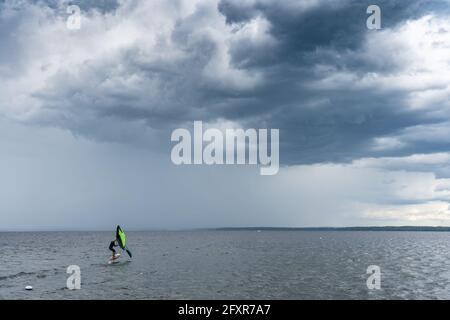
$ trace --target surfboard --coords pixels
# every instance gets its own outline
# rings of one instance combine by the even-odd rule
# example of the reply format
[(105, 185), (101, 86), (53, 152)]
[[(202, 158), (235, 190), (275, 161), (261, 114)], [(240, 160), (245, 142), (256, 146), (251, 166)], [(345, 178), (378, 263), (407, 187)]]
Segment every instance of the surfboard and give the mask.
[(113, 256), (115, 257), (110, 257), (108, 261), (109, 264), (116, 263), (120, 262), (119, 261), (118, 259), (121, 255), (122, 254), (118, 253)]

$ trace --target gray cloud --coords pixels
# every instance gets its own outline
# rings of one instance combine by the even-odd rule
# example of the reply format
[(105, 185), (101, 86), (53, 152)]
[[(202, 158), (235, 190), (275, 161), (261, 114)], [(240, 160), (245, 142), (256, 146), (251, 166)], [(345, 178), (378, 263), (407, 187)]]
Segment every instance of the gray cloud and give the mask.
[[(424, 204), (421, 208), (426, 219), (442, 219), (447, 196), (449, 171), (446, 155), (450, 148), (448, 136), (450, 102), (450, 6), (448, 1), (377, 1), (382, 11), (382, 30), (372, 31), (366, 28), (366, 8), (372, 2), (347, 0), (339, 1), (313, 0), (295, 1), (255, 0), (139, 1), (6, 1), (0, 2), (0, 118), (26, 125), (33, 132), (50, 130), (51, 134), (38, 136), (36, 142), (53, 141), (51, 135), (63, 136), (55, 145), (68, 145), (68, 153), (55, 151), (62, 161), (73, 164), (72, 153), (90, 153), (95, 170), (86, 164), (76, 171), (80, 177), (92, 177), (108, 162), (102, 151), (116, 159), (102, 174), (118, 179), (105, 190), (91, 178), (92, 190), (100, 199), (89, 203), (89, 197), (81, 192), (83, 182), (64, 170), (63, 178), (50, 174), (49, 192), (74, 202), (84, 203), (86, 210), (106, 212), (117, 205), (116, 219), (127, 205), (137, 212), (135, 225), (146, 224), (196, 226), (227, 225), (239, 220), (242, 226), (260, 220), (262, 225), (320, 225), (322, 220), (338, 225), (351, 224), (364, 218), (354, 212), (362, 211), (370, 203), (388, 207), (389, 214), (380, 214), (380, 207), (371, 207), (364, 219), (405, 219), (410, 211), (409, 204)], [(191, 126), (194, 119), (223, 127), (227, 123), (244, 127), (280, 129), (282, 168), (279, 177), (262, 182), (243, 170), (231, 175), (219, 168), (217, 174), (219, 193), (204, 203), (201, 194), (209, 194), (210, 169), (184, 168), (179, 172), (166, 163), (170, 147), (170, 132), (177, 127)], [(45, 198), (36, 197), (27, 185), (27, 167), (44, 167), (50, 172), (58, 163), (49, 160), (16, 164), (23, 173), (16, 190), (26, 190), (36, 206), (45, 204)], [(116, 170), (126, 171), (128, 162), (134, 163), (136, 170), (129, 173), (139, 181), (132, 187), (137, 193), (111, 205), (104, 204), (110, 198), (129, 190), (116, 185), (133, 184), (127, 174), (115, 175)], [(79, 4), (83, 12), (81, 30), (67, 30), (67, 4)], [(15, 212), (28, 208), (14, 205), (18, 195), (3, 184), (3, 189), (12, 192), (4, 208)], [(5, 166), (14, 166), (14, 157), (27, 148), (17, 150), (5, 139), (0, 143), (12, 148), (11, 158), (3, 159)], [(236, 213), (222, 201), (224, 194), (241, 203)], [(63, 207), (63, 202), (55, 201), (47, 217), (50, 222)], [(145, 202), (143, 189), (152, 190), (159, 200), (151, 205)], [(247, 190), (257, 183), (262, 185), (260, 192), (267, 201), (259, 202), (260, 196)], [(277, 205), (283, 208), (283, 217), (278, 220), (269, 213)], [(328, 191), (329, 203), (322, 203), (320, 196), (328, 184), (334, 184)], [(75, 183), (58, 194), (58, 185), (66, 179)], [(40, 160), (47, 153), (45, 143), (35, 152)], [(137, 159), (159, 159), (153, 167)], [(195, 187), (179, 181), (193, 181), (194, 174), (200, 182)], [(157, 213), (155, 219), (144, 216), (150, 208)], [(327, 214), (330, 208), (338, 208), (333, 217)], [(34, 172), (33, 179), (40, 181), (45, 178)], [(147, 183), (157, 175), (159, 184)], [(179, 195), (179, 201), (172, 201), (173, 192)], [(23, 132), (11, 124), (11, 132)], [(76, 139), (57, 129), (69, 131)], [(159, 188), (164, 179), (167, 188)], [(302, 195), (303, 206), (296, 201)], [(33, 136), (29, 131), (26, 140)]]
[[(7, 37), (2, 47), (2, 82), (7, 84), (1, 106), (4, 113), (29, 121), (62, 127), (94, 139), (135, 143), (167, 149), (167, 135), (174, 128), (196, 119), (210, 122), (231, 120), (244, 126), (280, 128), (282, 136), (282, 160), (285, 164), (346, 161), (365, 156), (407, 155), (416, 152), (434, 152), (448, 150), (449, 143), (409, 143), (408, 148), (399, 150), (370, 149), (374, 139), (398, 134), (419, 125), (439, 125), (448, 115), (447, 111), (430, 118), (427, 108), (442, 109), (449, 93), (441, 93), (441, 99), (421, 109), (410, 108), (410, 95), (419, 91), (425, 92), (436, 87), (439, 83), (427, 83), (417, 75), (410, 76), (409, 81), (424, 81), (423, 88), (384, 88), (385, 82), (410, 75), (411, 69), (405, 64), (413, 61), (415, 71), (424, 61), (415, 60), (414, 47), (398, 38), (407, 35), (406, 24), (427, 14), (435, 15), (429, 26), (417, 25), (427, 31), (449, 32), (447, 24), (431, 25), (443, 12), (444, 1), (381, 1), (384, 30), (377, 34), (365, 28), (367, 2), (355, 1), (330, 2), (326, 1), (236, 1), (224, 0), (217, 3), (200, 1), (191, 5), (181, 2), (165, 4), (140, 1), (111, 3), (79, 2), (85, 10), (82, 29), (76, 32), (64, 30), (64, 15), (60, 13), (66, 2), (37, 3), (33, 6), (6, 1), (1, 8), (3, 32), (8, 35), (20, 33), (17, 38)], [(16, 106), (10, 106), (12, 95), (24, 97)], [(42, 25), (35, 35), (27, 34), (37, 27), (38, 20)], [(145, 142), (146, 132), (158, 137)], [(425, 70), (425, 76), (432, 76), (436, 69)], [(14, 70), (18, 81), (7, 78)], [(117, 134), (117, 127), (124, 128), (125, 134)], [(159, 16), (149, 20), (147, 16), (157, 12)]]

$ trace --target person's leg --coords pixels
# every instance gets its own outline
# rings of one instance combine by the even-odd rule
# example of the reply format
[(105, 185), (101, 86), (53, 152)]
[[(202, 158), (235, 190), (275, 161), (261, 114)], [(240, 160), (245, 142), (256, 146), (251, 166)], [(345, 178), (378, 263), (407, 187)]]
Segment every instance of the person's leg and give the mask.
[(109, 250), (113, 251), (112, 252), (112, 256), (114, 259), (116, 252), (114, 248), (114, 241), (113, 241), (110, 243)]

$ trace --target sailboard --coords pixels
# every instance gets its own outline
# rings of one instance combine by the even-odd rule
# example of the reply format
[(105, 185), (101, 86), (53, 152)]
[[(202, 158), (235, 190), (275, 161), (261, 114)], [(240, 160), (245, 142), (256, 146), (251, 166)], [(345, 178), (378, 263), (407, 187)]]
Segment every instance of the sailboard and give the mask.
[(122, 254), (118, 253), (116, 254), (112, 257), (110, 257), (108, 263), (110, 264), (117, 263), (120, 261), (118, 260), (121, 255)]

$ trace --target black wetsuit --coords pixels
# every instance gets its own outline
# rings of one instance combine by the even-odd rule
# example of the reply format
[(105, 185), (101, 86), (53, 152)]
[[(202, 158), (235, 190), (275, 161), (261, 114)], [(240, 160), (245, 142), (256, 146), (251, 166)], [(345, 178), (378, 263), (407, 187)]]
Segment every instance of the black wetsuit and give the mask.
[(115, 244), (115, 239), (113, 242), (112, 240), (109, 246), (109, 251), (110, 249), (113, 253), (114, 256), (116, 254), (116, 250), (115, 252), (114, 247), (118, 246)]

